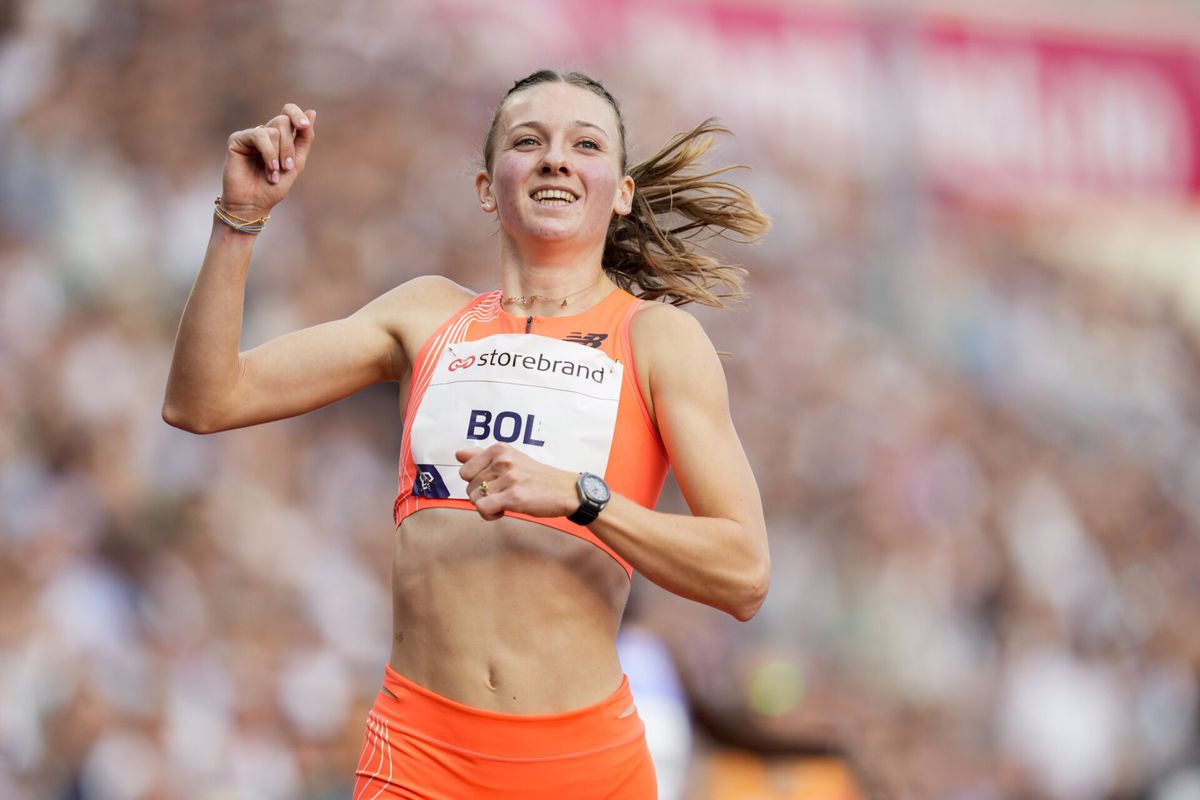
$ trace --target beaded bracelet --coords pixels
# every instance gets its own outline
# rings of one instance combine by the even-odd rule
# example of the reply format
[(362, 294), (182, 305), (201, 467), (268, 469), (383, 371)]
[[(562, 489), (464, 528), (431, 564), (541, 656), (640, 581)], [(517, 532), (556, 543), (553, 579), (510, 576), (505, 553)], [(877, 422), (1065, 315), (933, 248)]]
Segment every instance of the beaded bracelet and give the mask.
[(264, 230), (266, 222), (271, 218), (269, 214), (253, 220), (248, 220), (232, 215), (221, 206), (221, 197), (217, 196), (215, 203), (214, 216), (222, 222), (240, 233), (255, 235)]

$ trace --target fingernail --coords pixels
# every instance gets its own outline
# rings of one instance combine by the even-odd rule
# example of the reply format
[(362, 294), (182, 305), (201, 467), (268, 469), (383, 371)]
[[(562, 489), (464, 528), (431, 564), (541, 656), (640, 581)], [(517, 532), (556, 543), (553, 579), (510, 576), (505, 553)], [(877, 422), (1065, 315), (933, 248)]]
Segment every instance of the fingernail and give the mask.
[(278, 171), (275, 171), (271, 173), (270, 179), (271, 183), (278, 183), (280, 179), (280, 175)]
[(272, 169), (277, 172), (280, 168), (279, 162), (277, 158), (272, 161)]
[(298, 121), (298, 126), (301, 127), (307, 126), (309, 123), (307, 116), (302, 116)]
[(294, 168), (294, 159), (290, 157), (286, 159), (285, 164), (286, 169), (290, 170)]

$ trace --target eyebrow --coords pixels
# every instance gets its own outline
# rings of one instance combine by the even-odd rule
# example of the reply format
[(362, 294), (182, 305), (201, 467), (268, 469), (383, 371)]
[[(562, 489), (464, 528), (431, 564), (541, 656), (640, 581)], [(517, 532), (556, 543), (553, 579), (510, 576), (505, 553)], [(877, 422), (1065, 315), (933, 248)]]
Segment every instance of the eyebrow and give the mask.
[[(511, 126), (507, 129), (510, 132), (522, 127), (528, 127), (540, 130), (544, 130), (546, 126), (542, 123), (537, 121), (526, 121)], [(593, 129), (603, 134), (606, 138), (610, 135), (601, 126), (582, 120), (576, 120), (572, 123), (574, 127), (585, 127)]]

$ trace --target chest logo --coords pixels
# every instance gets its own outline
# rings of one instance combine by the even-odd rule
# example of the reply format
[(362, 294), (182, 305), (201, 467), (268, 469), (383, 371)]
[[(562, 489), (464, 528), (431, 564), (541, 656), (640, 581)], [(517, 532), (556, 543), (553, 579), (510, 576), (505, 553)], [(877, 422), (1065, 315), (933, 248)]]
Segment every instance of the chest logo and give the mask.
[(605, 333), (590, 332), (586, 333), (574, 331), (564, 338), (563, 341), (581, 344), (595, 348), (599, 348), (602, 342), (607, 339), (609, 334)]

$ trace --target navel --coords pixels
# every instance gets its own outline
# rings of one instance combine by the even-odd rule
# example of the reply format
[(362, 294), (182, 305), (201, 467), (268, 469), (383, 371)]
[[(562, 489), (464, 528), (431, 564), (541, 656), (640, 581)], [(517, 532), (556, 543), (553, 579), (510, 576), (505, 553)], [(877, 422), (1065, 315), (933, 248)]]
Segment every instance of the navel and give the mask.
[(487, 687), (493, 692), (498, 690), (499, 686), (496, 674), (496, 671), (494, 667), (488, 666)]

